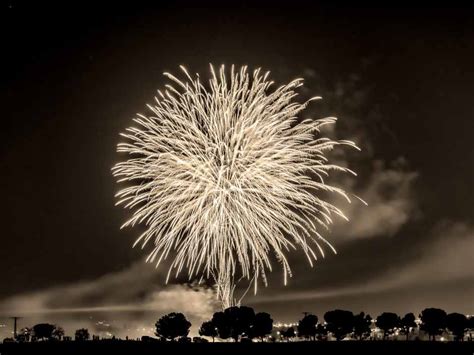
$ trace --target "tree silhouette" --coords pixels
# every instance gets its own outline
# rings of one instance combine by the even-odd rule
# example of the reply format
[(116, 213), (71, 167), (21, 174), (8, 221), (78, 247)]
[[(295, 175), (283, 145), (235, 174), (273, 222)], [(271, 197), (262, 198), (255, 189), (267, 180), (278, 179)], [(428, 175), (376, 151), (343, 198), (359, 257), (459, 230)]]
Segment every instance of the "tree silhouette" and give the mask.
[(447, 315), (445, 311), (440, 309), (434, 308), (427, 308), (422, 311), (420, 318), (422, 322), (420, 328), (422, 330), (429, 334), (430, 339), (436, 341), (436, 335), (440, 335), (444, 331), (446, 327), (446, 319)]
[(155, 334), (160, 337), (169, 340), (173, 340), (178, 337), (184, 337), (188, 335), (191, 324), (185, 317), (182, 313), (177, 313), (173, 312), (160, 318), (155, 324), (156, 328)]
[(398, 315), (394, 313), (389, 312), (385, 312), (383, 313), (377, 317), (376, 322), (376, 326), (382, 330), (383, 330), (384, 334), (384, 338), (385, 340), (388, 335), (393, 333), (396, 327), (400, 326), (400, 319)]
[(251, 327), (253, 323), (255, 317), (255, 313), (253, 309), (245, 306), (239, 307), (231, 307), (227, 308), (224, 312), (226, 318), (229, 322), (231, 331), (231, 336), (236, 342), (240, 338), (244, 336), (249, 336)]
[(34, 337), (38, 340), (48, 340), (52, 339), (53, 333), (54, 329), (55, 331), (55, 326), (51, 324), (45, 323), (42, 323), (38, 324), (33, 327), (33, 331)]
[(227, 321), (226, 316), (223, 312), (215, 312), (211, 321), (214, 324), (218, 334), (219, 338), (223, 339), (227, 339), (231, 337), (231, 332), (230, 323)]
[(215, 325), (212, 321), (207, 321), (203, 323), (202, 324), (199, 330), (199, 335), (202, 336), (212, 337), (212, 341), (214, 342), (215, 337), (219, 335), (218, 334), (217, 329)]
[(52, 333), (52, 338), (56, 340), (61, 341), (64, 336), (65, 333), (63, 328), (59, 326), (55, 326), (55, 327)]
[(216, 327), (220, 338), (224, 339), (233, 338), (237, 342), (242, 337), (251, 335), (251, 328), (255, 319), (255, 313), (252, 308), (244, 306), (234, 306), (226, 309), (222, 312), (216, 312), (213, 317), (212, 321)]
[(298, 323), (298, 335), (301, 337), (307, 338), (311, 338), (315, 341), (316, 331), (316, 326), (318, 322), (318, 318), (316, 315), (310, 314), (305, 314), (305, 316)]
[(280, 335), (285, 339), (288, 341), (296, 336), (295, 331), (296, 330), (292, 327), (289, 328), (280, 332)]
[(446, 320), (446, 324), (447, 328), (451, 331), (457, 341), (462, 341), (464, 337), (464, 335), (469, 326), (467, 317), (463, 314), (457, 313), (451, 313), (447, 315)]
[(322, 340), (327, 340), (327, 337), (328, 331), (324, 325), (322, 324), (318, 324), (316, 327), (316, 338), (321, 341)]
[(361, 313), (355, 316), (354, 317), (354, 336), (360, 340), (366, 338), (370, 336), (371, 330), (370, 326), (371, 326), (372, 319), (369, 315), (365, 315), (363, 311)]
[(82, 329), (77, 329), (75, 332), (75, 340), (78, 341), (86, 341), (90, 339), (90, 335), (88, 329), (84, 328), (80, 328)]
[(354, 323), (354, 317), (353, 313), (349, 311), (342, 310), (336, 309), (338, 310), (329, 311), (325, 313), (324, 318), (327, 324), (326, 329), (334, 335), (338, 341), (342, 340), (345, 336), (353, 331)]
[(415, 321), (415, 315), (412, 313), (407, 313), (402, 319), (401, 317), (400, 324), (401, 332), (406, 335), (406, 340), (408, 340), (411, 329), (416, 328), (417, 325)]
[(271, 334), (273, 327), (273, 320), (270, 315), (270, 314), (263, 312), (261, 312), (256, 314), (251, 328), (251, 334), (250, 334), (252, 338), (256, 337), (260, 338), (263, 343), (263, 339), (266, 335)]

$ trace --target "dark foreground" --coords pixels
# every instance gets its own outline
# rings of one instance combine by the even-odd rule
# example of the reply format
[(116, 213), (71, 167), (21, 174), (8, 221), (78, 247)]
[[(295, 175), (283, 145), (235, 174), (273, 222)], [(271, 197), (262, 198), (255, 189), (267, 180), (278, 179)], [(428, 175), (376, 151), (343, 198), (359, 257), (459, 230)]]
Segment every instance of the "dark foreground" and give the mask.
[(171, 343), (153, 343), (130, 341), (105, 341), (91, 342), (73, 342), (5, 344), (0, 344), (0, 355), (27, 354), (109, 354), (113, 355), (122, 354), (170, 354), (174, 355), (189, 354), (222, 354), (228, 355), (237, 354), (242, 355), (285, 354), (293, 355), (304, 354), (380, 354), (384, 355), (393, 354), (400, 354), (404, 355), (411, 354), (463, 354), (474, 355), (474, 342), (447, 343), (435, 342), (370, 341), (358, 342), (354, 341), (334, 342), (305, 342), (283, 343), (254, 343), (248, 344), (242, 343), (191, 343), (187, 344)]

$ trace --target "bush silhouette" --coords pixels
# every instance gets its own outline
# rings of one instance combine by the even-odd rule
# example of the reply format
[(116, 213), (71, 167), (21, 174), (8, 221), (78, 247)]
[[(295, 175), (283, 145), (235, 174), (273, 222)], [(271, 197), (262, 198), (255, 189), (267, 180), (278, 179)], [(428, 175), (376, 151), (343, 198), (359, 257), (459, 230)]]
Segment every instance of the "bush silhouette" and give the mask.
[(75, 332), (75, 340), (78, 341), (86, 341), (90, 339), (90, 335), (88, 329), (84, 328), (80, 328), (82, 329), (77, 329)]
[(63, 338), (65, 333), (63, 328), (59, 326), (55, 326), (55, 327), (52, 333), (52, 338), (56, 340), (61, 341)]
[(470, 316), (468, 319), (468, 328), (470, 332), (469, 339), (472, 340), (472, 332), (474, 332), (474, 316)]
[(18, 332), (16, 340), (17, 341), (22, 343), (23, 342), (29, 342), (33, 334), (33, 329), (28, 327), (24, 327)]
[(280, 332), (280, 334), (282, 338), (287, 340), (288, 341), (296, 336), (295, 331), (296, 330), (292, 327), (289, 328)]

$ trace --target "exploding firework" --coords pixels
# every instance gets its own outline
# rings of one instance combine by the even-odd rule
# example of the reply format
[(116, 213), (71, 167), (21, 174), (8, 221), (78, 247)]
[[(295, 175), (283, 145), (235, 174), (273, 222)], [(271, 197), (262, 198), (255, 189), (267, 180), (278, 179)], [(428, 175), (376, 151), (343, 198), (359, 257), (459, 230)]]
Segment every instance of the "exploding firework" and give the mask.
[(241, 302), (234, 297), (235, 286), (241, 278), (252, 281), (256, 291), (259, 278), (266, 284), (266, 272), (272, 271), (272, 260), (281, 263), (285, 285), (291, 270), (287, 255), (290, 250), (300, 248), (312, 266), (318, 255), (324, 256), (324, 244), (335, 252), (331, 244), (319, 233), (321, 228), (328, 229), (334, 215), (346, 218), (341, 210), (321, 196), (323, 191), (338, 194), (350, 201), (348, 194), (340, 188), (326, 184), (324, 179), (331, 171), (354, 172), (344, 167), (330, 163), (325, 154), (336, 146), (343, 145), (357, 148), (353, 142), (320, 137), (321, 126), (335, 123), (336, 118), (312, 119), (298, 119), (299, 115), (315, 97), (303, 103), (295, 102), (296, 89), (302, 85), (303, 79), (297, 79), (274, 90), (268, 73), (262, 73), (259, 69), (250, 74), (245, 66), (238, 71), (232, 66), (230, 73), (222, 66), (217, 73), (211, 65), (211, 76), (208, 85), (202, 83), (198, 74), (194, 78), (182, 67), (186, 79), (182, 81), (168, 73), (164, 73), (175, 85), (166, 85), (166, 91), (159, 91), (154, 104), (148, 106), (152, 113), (148, 116), (139, 114), (134, 120), (137, 126), (127, 129), (123, 136), (127, 141), (118, 145), (118, 152), (129, 154), (128, 159), (115, 165), (113, 171), (119, 182), (126, 182), (127, 186), (117, 193), (118, 203), (133, 210), (133, 215), (122, 227), (144, 224), (147, 229), (134, 243), (145, 247), (150, 240), (154, 240), (154, 247), (146, 261), (159, 264), (171, 254), (173, 255), (167, 278), (175, 272), (176, 276), (185, 268), (190, 278), (214, 279), (218, 297), (224, 307)]

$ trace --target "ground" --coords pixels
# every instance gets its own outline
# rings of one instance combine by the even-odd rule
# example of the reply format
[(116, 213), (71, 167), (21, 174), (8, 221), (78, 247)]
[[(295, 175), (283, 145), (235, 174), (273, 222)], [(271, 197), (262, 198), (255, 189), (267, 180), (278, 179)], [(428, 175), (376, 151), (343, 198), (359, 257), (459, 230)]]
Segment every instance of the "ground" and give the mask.
[(227, 355), (238, 354), (305, 354), (381, 354), (385, 355), (396, 354), (447, 354), (451, 355), (459, 354), (474, 355), (474, 342), (449, 343), (412, 341), (408, 342), (398, 341), (371, 341), (359, 342), (355, 341), (335, 342), (305, 342), (283, 343), (253, 343), (249, 344), (221, 343), (207, 343), (203, 344), (191, 343), (187, 344), (169, 343), (153, 343), (130, 341), (104, 341), (94, 342), (90, 341), (81, 343), (77, 342), (0, 344), (0, 355), (29, 354), (93, 354), (97, 353), (118, 355), (119, 354), (187, 354), (223, 354)]

